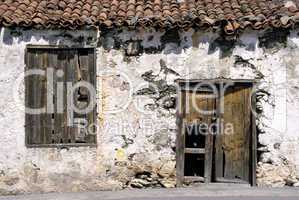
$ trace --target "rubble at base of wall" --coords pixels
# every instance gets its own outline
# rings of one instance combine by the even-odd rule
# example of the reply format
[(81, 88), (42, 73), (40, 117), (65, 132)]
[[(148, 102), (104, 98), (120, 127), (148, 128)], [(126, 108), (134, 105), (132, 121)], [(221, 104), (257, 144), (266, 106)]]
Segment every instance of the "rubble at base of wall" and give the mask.
[(281, 187), (288, 186), (299, 187), (299, 176), (294, 173), (295, 171), (294, 166), (290, 165), (282, 165), (284, 164), (277, 165), (265, 163), (260, 163), (258, 164), (257, 177), (258, 186), (267, 187)]

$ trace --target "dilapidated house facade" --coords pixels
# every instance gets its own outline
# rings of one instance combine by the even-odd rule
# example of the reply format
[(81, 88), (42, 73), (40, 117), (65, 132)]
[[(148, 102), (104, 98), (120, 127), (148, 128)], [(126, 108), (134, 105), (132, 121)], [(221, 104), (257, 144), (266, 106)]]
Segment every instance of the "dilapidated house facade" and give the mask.
[[(230, 183), (277, 187), (288, 186), (299, 186), (299, 129), (297, 124), (299, 120), (299, 31), (297, 27), (299, 16), (299, 4), (294, 0), (141, 0), (0, 0), (0, 175), (0, 194), (14, 194), (35, 192), (113, 190), (128, 188), (172, 187), (204, 183)], [(80, 108), (89, 108), (87, 112), (80, 112)], [(85, 85), (76, 85), (81, 81), (85, 81)], [(78, 109), (69, 109), (69, 104)]]

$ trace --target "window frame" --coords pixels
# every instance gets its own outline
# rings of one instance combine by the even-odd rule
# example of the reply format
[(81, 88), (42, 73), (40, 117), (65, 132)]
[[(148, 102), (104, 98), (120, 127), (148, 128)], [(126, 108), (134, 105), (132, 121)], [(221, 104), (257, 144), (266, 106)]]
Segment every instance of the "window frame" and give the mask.
[[(73, 50), (88, 49), (93, 51), (93, 62), (95, 75), (94, 86), (97, 87), (97, 66), (96, 59), (97, 61), (96, 47), (87, 45), (85, 46), (76, 46), (54, 45), (40, 45), (28, 44), (25, 49), (24, 60), (24, 74), (28, 68), (28, 50), (33, 49), (40, 50), (38, 49), (45, 50)], [(98, 144), (97, 139), (98, 135), (97, 133), (98, 131), (96, 127), (96, 129), (95, 142), (91, 143), (67, 143), (45, 144), (30, 144), (28, 139), (29, 135), (25, 123), (24, 127), (25, 135), (25, 146), (30, 149), (31, 148), (54, 148), (61, 149), (65, 148), (68, 149), (72, 147), (77, 147), (75, 148), (84, 147), (96, 148)], [(95, 107), (93, 112), (94, 122), (96, 124), (98, 124), (97, 113), (98, 115), (97, 108), (98, 104), (96, 102)], [(26, 105), (27, 100), (26, 89), (26, 85), (24, 81), (25, 92), (24, 105)], [(96, 91), (96, 101), (97, 101), (98, 97), (98, 93)], [(27, 115), (25, 112), (25, 119)]]

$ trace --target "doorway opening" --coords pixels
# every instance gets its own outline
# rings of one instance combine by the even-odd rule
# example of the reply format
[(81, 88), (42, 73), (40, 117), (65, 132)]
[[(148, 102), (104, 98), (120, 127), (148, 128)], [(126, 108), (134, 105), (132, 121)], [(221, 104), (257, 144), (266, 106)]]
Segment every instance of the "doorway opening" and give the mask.
[(212, 183), (235, 183), (256, 185), (256, 137), (255, 110), (256, 104), (255, 100), (254, 87), (256, 83), (254, 80), (234, 80), (219, 79), (215, 80), (177, 80), (180, 88), (178, 98), (179, 103), (177, 120), (178, 122), (177, 147), (177, 185), (181, 186), (185, 183), (195, 182)]

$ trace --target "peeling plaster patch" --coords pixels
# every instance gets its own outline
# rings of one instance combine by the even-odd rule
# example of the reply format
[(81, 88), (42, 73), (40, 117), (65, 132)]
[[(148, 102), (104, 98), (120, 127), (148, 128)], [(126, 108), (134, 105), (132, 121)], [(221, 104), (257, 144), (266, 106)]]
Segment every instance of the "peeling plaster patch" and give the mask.
[(269, 30), (259, 37), (259, 47), (266, 49), (268, 49), (272, 51), (276, 51), (281, 49), (282, 48), (286, 48), (287, 46), (287, 41), (290, 34), (290, 31), (288, 30), (282, 30), (272, 29), (274, 30)]
[(176, 87), (174, 84), (170, 85), (168, 85), (166, 81), (168, 75), (173, 75), (179, 77), (179, 74), (173, 70), (167, 67), (165, 62), (162, 58), (160, 61), (160, 72), (157, 74), (153, 74), (153, 71), (149, 71), (145, 73), (141, 76), (143, 79), (149, 83), (149, 87), (138, 90), (135, 94), (136, 95), (151, 95), (154, 101), (154, 104), (150, 104), (144, 106), (153, 110), (154, 110), (158, 108), (166, 109), (167, 110), (176, 108), (176, 97), (175, 99), (176, 91)]
[[(264, 78), (264, 75), (249, 61), (251, 60), (246, 60), (244, 59), (240, 56), (236, 55), (235, 58), (235, 60), (234, 67), (238, 68), (246, 68), (247, 70), (250, 69), (252, 70), (252, 72), (248, 74), (247, 75), (245, 70), (245, 72), (242, 76), (246, 77), (250, 77), (250, 74), (255, 74), (255, 78), (254, 76), (253, 79), (257, 79), (259, 80)], [(240, 69), (238, 70), (241, 71)]]
[(218, 37), (218, 38), (213, 41), (211, 41), (209, 49), (209, 54), (213, 53), (218, 49), (220, 49), (221, 55), (220, 53), (220, 58), (222, 58), (226, 57), (231, 56), (233, 52), (233, 48), (235, 47), (235, 43), (236, 43), (235, 39), (231, 39), (225, 38), (221, 36)]

